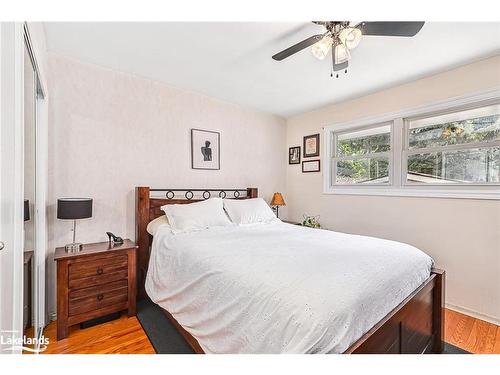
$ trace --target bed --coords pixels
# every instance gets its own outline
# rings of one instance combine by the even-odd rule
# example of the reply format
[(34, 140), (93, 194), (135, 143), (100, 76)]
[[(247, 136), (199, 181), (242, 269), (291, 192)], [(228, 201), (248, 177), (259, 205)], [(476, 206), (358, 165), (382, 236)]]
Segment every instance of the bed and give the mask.
[(397, 242), (301, 227), (277, 221), (263, 225), (207, 229), (195, 233), (173, 234), (167, 226), (160, 227), (153, 238), (146, 230), (147, 224), (164, 213), (159, 208), (166, 204), (186, 204), (214, 196), (236, 199), (256, 198), (258, 194), (256, 188), (212, 190), (182, 189), (151, 189), (147, 187), (136, 187), (136, 237), (138, 248), (138, 298), (149, 298), (159, 305), (170, 320), (197, 353), (441, 353), (443, 342), (444, 271), (431, 268), (432, 260), (418, 249)]

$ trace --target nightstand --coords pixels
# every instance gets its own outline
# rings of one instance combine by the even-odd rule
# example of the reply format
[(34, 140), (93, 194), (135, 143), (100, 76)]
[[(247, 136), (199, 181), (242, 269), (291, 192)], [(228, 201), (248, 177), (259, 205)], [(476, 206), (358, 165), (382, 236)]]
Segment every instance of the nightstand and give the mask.
[(64, 246), (56, 249), (54, 258), (57, 263), (57, 339), (60, 340), (68, 337), (69, 327), (75, 324), (123, 310), (128, 310), (128, 316), (136, 315), (136, 244), (126, 238), (123, 244), (114, 246), (107, 242), (84, 244), (81, 251), (73, 253), (66, 252)]
[(302, 225), (302, 223), (296, 221), (281, 219), (282, 222), (295, 225)]

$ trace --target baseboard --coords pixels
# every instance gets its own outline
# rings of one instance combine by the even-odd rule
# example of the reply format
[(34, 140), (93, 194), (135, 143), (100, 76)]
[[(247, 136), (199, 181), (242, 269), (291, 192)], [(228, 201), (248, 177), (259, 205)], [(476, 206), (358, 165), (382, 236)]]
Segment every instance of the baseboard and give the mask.
[(445, 306), (447, 308), (454, 311), (482, 320), (498, 325), (500, 325), (500, 319), (476, 312), (472, 310), (458, 306), (446, 303)]

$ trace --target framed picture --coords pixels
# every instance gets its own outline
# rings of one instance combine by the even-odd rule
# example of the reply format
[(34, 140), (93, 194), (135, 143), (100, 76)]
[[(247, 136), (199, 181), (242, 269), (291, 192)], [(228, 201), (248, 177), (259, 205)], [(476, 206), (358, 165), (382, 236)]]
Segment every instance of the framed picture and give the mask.
[(197, 129), (191, 129), (191, 145), (192, 167), (194, 169), (199, 169), (220, 170), (220, 133), (212, 131)]
[(296, 146), (294, 147), (290, 147), (289, 150), (289, 164), (300, 164), (300, 158), (301, 158), (300, 154), (301, 150), (300, 152), (301, 147), (300, 146)]
[(306, 161), (303, 161), (302, 164), (302, 172), (305, 173), (316, 172), (320, 172), (320, 160), (310, 160)]
[(309, 157), (318, 157), (319, 155), (319, 147), (320, 135), (318, 134), (313, 134), (315, 135), (304, 136), (303, 139), (303, 154), (304, 158)]

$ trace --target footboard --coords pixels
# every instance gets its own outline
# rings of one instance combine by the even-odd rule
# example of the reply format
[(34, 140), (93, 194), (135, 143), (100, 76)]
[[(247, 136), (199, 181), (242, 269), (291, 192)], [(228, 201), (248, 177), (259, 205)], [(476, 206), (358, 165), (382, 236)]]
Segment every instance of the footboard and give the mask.
[(444, 293), (445, 271), (437, 269), (433, 269), (430, 277), (416, 290), (376, 325), (349, 348), (345, 353), (362, 354), (399, 354), (441, 353), (443, 349), (444, 331)]

